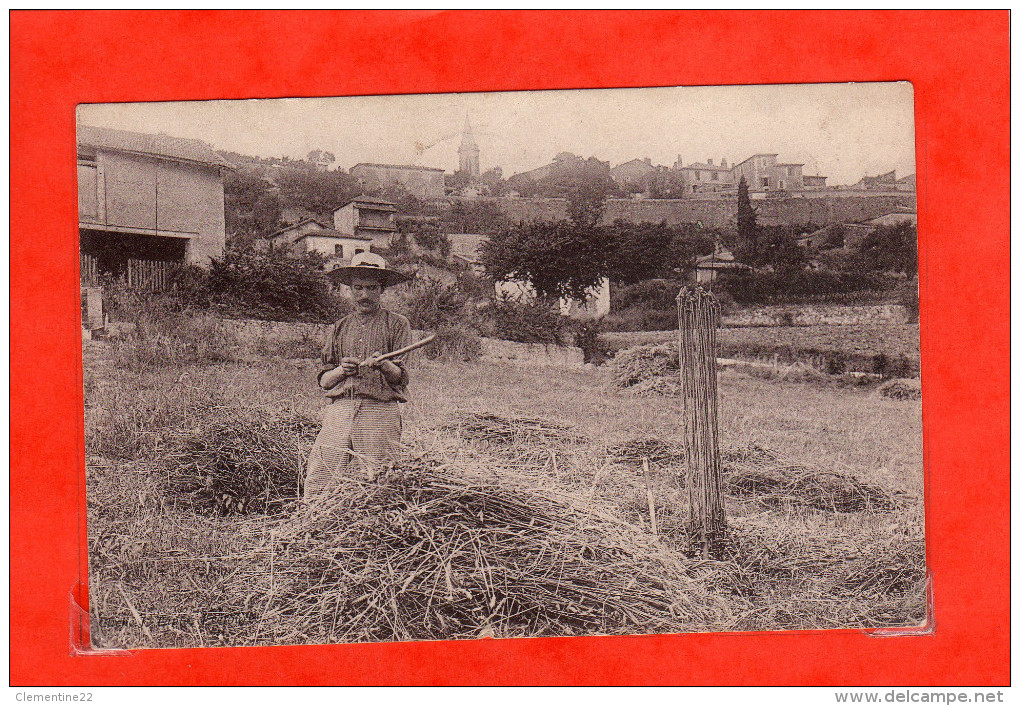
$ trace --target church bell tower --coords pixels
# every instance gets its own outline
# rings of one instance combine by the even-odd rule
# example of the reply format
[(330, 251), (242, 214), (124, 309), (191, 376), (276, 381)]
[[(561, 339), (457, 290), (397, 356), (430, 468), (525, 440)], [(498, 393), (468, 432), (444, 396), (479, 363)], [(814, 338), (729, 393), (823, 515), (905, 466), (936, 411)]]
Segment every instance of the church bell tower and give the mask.
[(464, 130), (462, 137), (462, 141), (458, 150), (459, 158), (459, 171), (468, 175), (472, 180), (477, 179), (480, 175), (479, 148), (474, 139), (469, 119), (466, 115)]

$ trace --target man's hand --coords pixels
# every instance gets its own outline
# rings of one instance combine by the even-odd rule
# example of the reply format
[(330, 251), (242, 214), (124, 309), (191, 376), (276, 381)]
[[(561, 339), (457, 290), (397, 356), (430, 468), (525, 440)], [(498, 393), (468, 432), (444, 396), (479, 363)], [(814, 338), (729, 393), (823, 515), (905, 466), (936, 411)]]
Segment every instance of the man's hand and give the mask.
[(358, 374), (359, 365), (361, 361), (359, 359), (351, 357), (344, 357), (340, 363), (340, 368), (345, 376), (354, 376)]
[(396, 384), (400, 381), (402, 374), (401, 368), (389, 360), (377, 360), (380, 355), (380, 351), (375, 351), (371, 356), (362, 363), (363, 366), (372, 369), (377, 369), (381, 372), (388, 383), (392, 384)]

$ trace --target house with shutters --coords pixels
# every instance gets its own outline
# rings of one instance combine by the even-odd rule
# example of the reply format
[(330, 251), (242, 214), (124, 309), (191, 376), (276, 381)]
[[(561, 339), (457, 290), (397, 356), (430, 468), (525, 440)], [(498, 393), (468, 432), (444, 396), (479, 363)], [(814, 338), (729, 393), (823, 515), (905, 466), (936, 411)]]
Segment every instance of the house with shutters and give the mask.
[(84, 284), (95, 284), (102, 275), (117, 277), (133, 288), (156, 290), (167, 287), (170, 269), (181, 262), (202, 266), (223, 253), (225, 238), (223, 175), (234, 167), (205, 143), (198, 140), (79, 125), (77, 132), (77, 164), (81, 279)]

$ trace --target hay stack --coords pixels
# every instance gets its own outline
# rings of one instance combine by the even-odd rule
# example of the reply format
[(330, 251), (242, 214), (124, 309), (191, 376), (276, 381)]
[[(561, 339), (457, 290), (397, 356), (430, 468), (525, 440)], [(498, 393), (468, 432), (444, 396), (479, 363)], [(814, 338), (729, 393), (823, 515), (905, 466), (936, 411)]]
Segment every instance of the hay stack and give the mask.
[(242, 580), (271, 576), (262, 599), (259, 641), (275, 643), (334, 642), (657, 632), (718, 623), (725, 607), (669, 553), (641, 533), (590, 510), (580, 510), (561, 497), (541, 494), (502, 482), (470, 479), (433, 462), (418, 458), (407, 463), (380, 486), (348, 482), (336, 494), (274, 529), (274, 540)]
[(679, 370), (678, 342), (673, 341), (668, 343), (643, 345), (625, 349), (617, 353), (611, 363), (613, 385), (619, 389), (628, 388), (649, 380), (664, 377), (675, 377)]
[(294, 413), (262, 411), (262, 416), (240, 408), (224, 408), (217, 410), (195, 428), (178, 431), (170, 440), (170, 450), (163, 459), (167, 472), (167, 492), (199, 511), (224, 515), (271, 512), (296, 499), (300, 474), (318, 427), (318, 423)]
[(920, 400), (922, 393), (920, 379), (897, 379), (891, 380), (883, 384), (879, 388), (879, 394), (883, 397), (900, 400)]

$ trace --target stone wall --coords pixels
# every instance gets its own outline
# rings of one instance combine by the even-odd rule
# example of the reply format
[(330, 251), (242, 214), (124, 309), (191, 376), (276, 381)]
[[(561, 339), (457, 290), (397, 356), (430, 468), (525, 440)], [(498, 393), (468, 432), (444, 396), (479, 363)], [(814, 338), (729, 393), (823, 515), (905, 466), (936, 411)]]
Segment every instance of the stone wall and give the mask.
[[(893, 211), (902, 206), (916, 208), (916, 197), (913, 193), (845, 196), (821, 195), (760, 200), (755, 202), (758, 213), (758, 223), (765, 225), (798, 224), (812, 223), (821, 226), (837, 223), (851, 223), (871, 219)], [(727, 198), (647, 199), (609, 199), (602, 222), (612, 222), (618, 219), (634, 222), (666, 222), (672, 225), (701, 222), (705, 228), (722, 228), (735, 227), (736, 195)], [(512, 222), (561, 220), (567, 218), (567, 203), (565, 199), (543, 198), (488, 198), (480, 199), (497, 206)]]
[(758, 307), (723, 316), (722, 321), (723, 325), (732, 327), (747, 326), (800, 326), (823, 325), (896, 324), (908, 324), (908, 315), (904, 306), (887, 304), (866, 306), (832, 305), (803, 305)]

